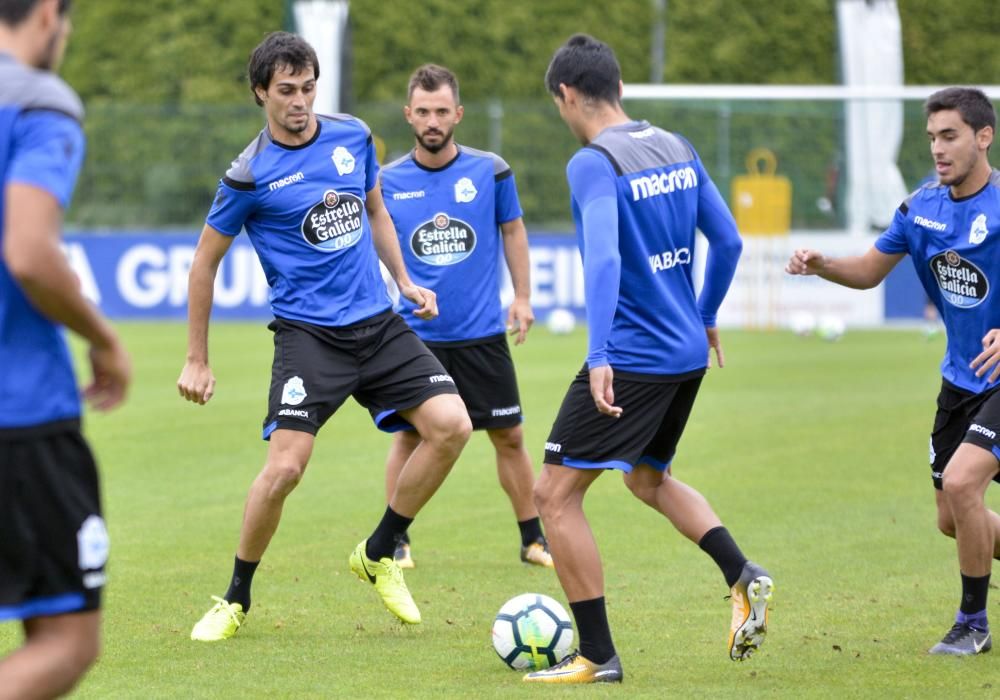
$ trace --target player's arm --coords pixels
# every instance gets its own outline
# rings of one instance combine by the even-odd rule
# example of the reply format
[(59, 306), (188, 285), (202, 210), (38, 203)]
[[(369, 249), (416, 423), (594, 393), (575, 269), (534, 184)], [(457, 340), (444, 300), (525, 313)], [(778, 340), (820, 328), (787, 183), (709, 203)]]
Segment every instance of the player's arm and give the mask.
[(130, 360), (116, 332), (102, 315), (82, 294), (79, 281), (60, 248), (62, 209), (55, 196), (45, 189), (13, 181), (5, 189), (5, 210), (3, 256), (9, 271), (25, 295), (38, 311), (50, 319), (65, 326), (87, 340), (90, 346), (89, 353), (94, 375), (92, 383), (84, 389), (84, 394), (96, 409), (103, 410), (112, 408), (124, 400), (131, 373)]
[(724, 366), (724, 354), (717, 326), (717, 314), (734, 277), (743, 245), (733, 217), (713, 182), (698, 160), (698, 166), (701, 172), (701, 183), (699, 194), (697, 225), (709, 242), (703, 286), (698, 299), (698, 307), (705, 327), (710, 350), (708, 361), (711, 366), (711, 351), (714, 350), (720, 368)]
[(870, 289), (880, 284), (906, 253), (885, 253), (874, 246), (862, 256), (848, 256), (837, 258), (830, 258), (815, 250), (799, 249), (794, 252), (785, 268), (786, 272), (793, 275), (814, 275), (843, 286), (855, 289)]
[(523, 343), (534, 321), (534, 316), (530, 302), (530, 276), (529, 247), (526, 229), (521, 216), (500, 225), (506, 263), (511, 276), (514, 293), (514, 299), (508, 312), (507, 327), (509, 332), (516, 335), (515, 345)]
[(598, 412), (615, 417), (621, 416), (622, 408), (614, 406), (613, 373), (607, 358), (607, 343), (617, 305), (621, 273), (621, 259), (618, 244), (618, 208), (615, 175), (608, 161), (596, 151), (583, 149), (571, 160), (567, 168), (570, 190), (581, 212), (582, 224), (584, 276), (588, 330), (588, 351), (587, 362), (590, 373), (590, 387)]
[(413, 284), (406, 270), (394, 225), (384, 203), (380, 185), (376, 183), (367, 193), (365, 205), (372, 231), (374, 245), (379, 258), (386, 267), (399, 288), (402, 295), (418, 306), (412, 313), (425, 320), (438, 316), (436, 294), (430, 290)]
[(220, 262), (232, 244), (234, 238), (219, 232), (206, 223), (199, 239), (189, 274), (188, 297), (188, 345), (186, 361), (177, 383), (179, 394), (187, 400), (203, 405), (214, 395), (215, 379), (208, 363), (208, 326), (214, 294), (214, 284)]
[(82, 129), (71, 105), (68, 110), (29, 110), (16, 117), (10, 143), (10, 159), (2, 195), (5, 201), (3, 255), (8, 269), (30, 302), (44, 315), (85, 338), (90, 343), (89, 356), (93, 378), (83, 391), (90, 404), (100, 410), (110, 409), (123, 401), (131, 376), (130, 360), (116, 333), (95, 307), (83, 297), (78, 280), (60, 249), (63, 212), (68, 206), (84, 154), (84, 141)]

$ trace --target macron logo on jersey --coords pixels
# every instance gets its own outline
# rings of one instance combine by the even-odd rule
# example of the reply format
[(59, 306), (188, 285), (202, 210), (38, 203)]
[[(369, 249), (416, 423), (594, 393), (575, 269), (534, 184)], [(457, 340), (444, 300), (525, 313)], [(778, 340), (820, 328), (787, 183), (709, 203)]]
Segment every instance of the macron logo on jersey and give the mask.
[(926, 218), (918, 215), (914, 216), (914, 223), (920, 226), (933, 230), (941, 232), (945, 231), (947, 228), (946, 224), (932, 220)]
[(392, 194), (392, 199), (396, 201), (425, 198), (425, 193), (422, 189), (417, 191), (403, 192), (397, 192)]
[(633, 201), (637, 201), (660, 195), (669, 194), (675, 191), (695, 188), (698, 184), (698, 177), (696, 172), (690, 165), (667, 172), (634, 178), (629, 181), (633, 197)]
[(300, 171), (293, 174), (268, 183), (268, 188), (270, 191), (274, 191), (291, 184), (304, 180), (304, 173)]

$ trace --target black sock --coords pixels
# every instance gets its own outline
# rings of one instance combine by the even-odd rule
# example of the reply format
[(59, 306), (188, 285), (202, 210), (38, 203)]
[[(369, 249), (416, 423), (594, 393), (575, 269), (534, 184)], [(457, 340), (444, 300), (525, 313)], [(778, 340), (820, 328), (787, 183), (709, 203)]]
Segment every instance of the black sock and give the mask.
[(607, 663), (616, 653), (612, 640), (606, 610), (604, 596), (594, 599), (569, 603), (577, 626), (580, 654), (586, 659), (597, 664)]
[(981, 577), (973, 577), (962, 574), (962, 597), (960, 605), (960, 612), (967, 615), (978, 613), (986, 609), (990, 576), (989, 574)]
[(410, 545), (410, 537), (407, 531), (402, 533), (398, 533), (395, 537), (395, 541), (396, 545), (403, 544)]
[(242, 560), (238, 557), (234, 557), (234, 568), (232, 578), (228, 589), (224, 597), (228, 603), (240, 603), (245, 614), (249, 609), (251, 602), (250, 591), (253, 576), (260, 562), (250, 562)]
[(728, 587), (732, 587), (739, 578), (747, 559), (724, 526), (719, 526), (709, 530), (699, 541), (699, 547), (709, 555), (720, 568), (725, 578)]
[(522, 546), (527, 546), (538, 541), (543, 538), (542, 527), (538, 516), (522, 521), (518, 521), (518, 526), (520, 531)]
[(366, 556), (373, 561), (378, 561), (382, 558), (393, 558), (395, 547), (396, 537), (405, 532), (414, 519), (405, 517), (397, 513), (387, 506), (385, 513), (377, 527), (367, 541), (366, 550)]

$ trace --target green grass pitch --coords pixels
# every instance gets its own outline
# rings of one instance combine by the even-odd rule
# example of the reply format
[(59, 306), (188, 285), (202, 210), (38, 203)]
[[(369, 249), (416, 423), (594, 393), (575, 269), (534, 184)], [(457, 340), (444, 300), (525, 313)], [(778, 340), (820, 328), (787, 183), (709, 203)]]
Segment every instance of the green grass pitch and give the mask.
[[(406, 576), (425, 620), (418, 628), (404, 628), (383, 608), (374, 591), (350, 575), (346, 556), (374, 526), (384, 508), (383, 461), (389, 443), (352, 400), (325, 426), (304, 480), (286, 503), (282, 524), (255, 578), (253, 610), (237, 638), (213, 645), (188, 641), (190, 629), (228, 582), (246, 491), (265, 458), (260, 432), (268, 383), (271, 341), (263, 324), (215, 324), (211, 333), (211, 354), (218, 394), (205, 408), (184, 403), (174, 388), (186, 348), (183, 324), (121, 324), (135, 363), (135, 385), (127, 406), (109, 415), (88, 415), (85, 429), (101, 461), (112, 552), (105, 602), (104, 654), (75, 695), (81, 698), (363, 698), (672, 697), (693, 698), (995, 697), (1000, 690), (995, 654), (969, 659), (929, 657), (925, 652), (949, 628), (959, 597), (955, 544), (936, 532), (926, 451), (944, 339), (925, 340), (917, 331), (850, 332), (837, 344), (780, 333), (722, 332), (728, 366), (710, 371), (674, 464), (674, 474), (704, 492), (748, 555), (768, 567), (778, 584), (767, 644), (750, 662), (730, 663), (725, 648), (730, 612), (722, 576), (706, 556), (627, 492), (618, 473), (608, 473), (594, 486), (586, 504), (604, 560), (610, 620), (625, 670), (625, 688), (529, 688), (493, 654), (490, 638), (491, 621), (502, 603), (519, 592), (542, 592), (565, 602), (554, 573), (526, 567), (518, 561), (518, 535), (510, 507), (497, 482), (491, 449), (484, 435), (475, 435), (448, 480), (412, 527), (417, 568)], [(583, 359), (585, 335), (555, 336), (538, 327), (525, 346), (513, 349), (519, 372), (529, 449), (536, 463), (564, 390)], [(0, 625), (0, 654), (20, 643), (19, 625)], [(998, 595), (989, 604), (998, 624)]]

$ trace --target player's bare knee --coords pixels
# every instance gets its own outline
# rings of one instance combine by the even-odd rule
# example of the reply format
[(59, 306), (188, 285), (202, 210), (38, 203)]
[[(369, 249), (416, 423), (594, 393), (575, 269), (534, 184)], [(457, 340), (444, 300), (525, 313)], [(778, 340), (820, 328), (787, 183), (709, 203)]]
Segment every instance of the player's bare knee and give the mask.
[(497, 452), (507, 452), (511, 453), (518, 452), (522, 449), (524, 445), (523, 430), (521, 426), (516, 426), (512, 428), (497, 429), (488, 431), (489, 437)]
[(564, 493), (557, 489), (553, 489), (540, 478), (534, 485), (532, 494), (535, 506), (543, 520), (547, 523), (554, 523), (559, 520), (569, 504), (569, 500)]
[(269, 496), (286, 496), (296, 487), (303, 477), (306, 465), (296, 460), (277, 459), (268, 463), (263, 474), (266, 480)]
[(974, 480), (967, 477), (961, 470), (954, 469), (945, 471), (942, 478), (942, 489), (946, 497), (950, 503), (963, 502), (978, 496)]
[(460, 451), (468, 441), (473, 430), (470, 418), (464, 410), (457, 410), (440, 417), (431, 430), (431, 435), (424, 438), (430, 441), (438, 443), (439, 447)]

